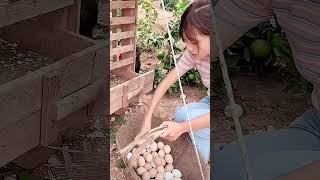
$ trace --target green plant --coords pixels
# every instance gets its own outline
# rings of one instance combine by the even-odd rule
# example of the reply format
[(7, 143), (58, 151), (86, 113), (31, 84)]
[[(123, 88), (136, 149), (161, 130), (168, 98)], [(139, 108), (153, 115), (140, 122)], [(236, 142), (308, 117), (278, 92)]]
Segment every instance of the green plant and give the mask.
[(290, 46), (286, 36), (282, 31), (280, 27), (277, 23), (274, 25), (268, 22), (264, 22), (255, 27), (250, 30), (230, 47), (224, 51), (226, 59), (227, 66), (232, 70), (238, 69), (240, 67), (248, 67), (251, 71), (256, 73), (260, 76), (268, 76), (266, 75), (277, 73), (279, 78), (285, 78), (289, 84), (286, 90), (289, 91), (293, 90), (296, 91), (299, 89), (305, 89), (309, 84), (304, 80), (295, 67)]
[[(162, 0), (164, 1), (165, 9), (168, 11), (175, 11), (176, 9), (176, 5), (178, 4), (179, 0)], [(162, 2), (160, 2), (160, 6), (162, 7)]]

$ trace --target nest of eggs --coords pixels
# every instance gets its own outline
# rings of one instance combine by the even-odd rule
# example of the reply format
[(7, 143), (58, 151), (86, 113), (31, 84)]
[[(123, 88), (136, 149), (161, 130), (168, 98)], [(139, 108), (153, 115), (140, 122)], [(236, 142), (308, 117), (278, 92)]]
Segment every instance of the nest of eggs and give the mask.
[(141, 148), (134, 148), (128, 153), (126, 158), (129, 165), (142, 180), (152, 180), (150, 179), (159, 180), (182, 180), (182, 174), (179, 169), (175, 169), (173, 156), (171, 154), (171, 146), (160, 141), (158, 142), (153, 141), (145, 147)]

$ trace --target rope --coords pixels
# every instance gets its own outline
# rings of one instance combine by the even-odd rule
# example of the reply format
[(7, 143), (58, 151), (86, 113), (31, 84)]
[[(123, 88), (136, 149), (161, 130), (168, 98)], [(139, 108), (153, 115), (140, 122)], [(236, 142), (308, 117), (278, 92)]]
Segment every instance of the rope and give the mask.
[[(190, 121), (190, 119), (187, 106), (185, 99), (185, 96), (183, 91), (181, 82), (180, 78), (180, 74), (177, 68), (176, 68), (181, 94), (183, 101), (185, 109), (186, 110), (188, 123), (191, 134), (191, 135), (196, 153), (198, 164), (199, 165), (202, 177), (203, 180), (205, 180), (204, 174), (203, 171), (201, 164), (199, 155), (195, 140), (193, 130)], [(172, 53), (173, 59), (174, 59), (175, 67), (177, 67), (177, 64), (174, 51), (172, 39), (171, 33), (167, 16), (164, 4), (164, 0), (162, 0), (162, 5), (166, 21), (167, 30), (168, 32), (170, 45)]]
[[(239, 120), (241, 115), (242, 115), (243, 111), (241, 106), (235, 103), (235, 101), (231, 84), (230, 79), (228, 74), (228, 70), (226, 64), (224, 55), (222, 45), (217, 32), (216, 33), (216, 28), (214, 28), (215, 38), (215, 44), (217, 45), (218, 49), (220, 64), (226, 89), (227, 91), (227, 95), (229, 99), (229, 105), (226, 107), (225, 112), (226, 115), (234, 120), (235, 127), (237, 134), (239, 143), (240, 143), (242, 153), (242, 157), (245, 163), (246, 175), (247, 179), (249, 180), (253, 180), (252, 174), (250, 172), (250, 164), (247, 151), (247, 147), (245, 143), (245, 139), (242, 132), (241, 125)], [(217, 25), (215, 12), (213, 11), (213, 19), (215, 26), (213, 27), (218, 27)]]

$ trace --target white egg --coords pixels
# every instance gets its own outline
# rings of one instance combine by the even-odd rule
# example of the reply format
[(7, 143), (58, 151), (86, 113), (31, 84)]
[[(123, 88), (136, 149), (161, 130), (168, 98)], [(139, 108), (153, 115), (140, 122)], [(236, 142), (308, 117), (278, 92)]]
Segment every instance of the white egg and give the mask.
[(148, 163), (152, 162), (153, 158), (153, 156), (149, 153), (147, 154), (146, 154), (145, 158), (146, 162), (150, 162)]
[(178, 177), (174, 177), (173, 180), (182, 180), (182, 179)]
[(162, 165), (162, 158), (161, 158), (158, 156), (154, 158), (154, 163), (155, 161), (156, 166), (158, 166)]
[(153, 168), (156, 168), (156, 165), (154, 161), (152, 161), (151, 164)]
[(180, 177), (182, 177), (182, 173), (177, 169), (173, 169), (172, 172), (172, 174), (176, 177), (182, 178)]
[(157, 152), (153, 152), (150, 154), (154, 157), (153, 158), (159, 155), (158, 154)]
[(143, 167), (145, 164), (146, 163), (144, 158), (141, 156), (138, 158), (138, 165), (139, 167)]
[(158, 150), (158, 146), (156, 142), (152, 142), (150, 146), (150, 150), (153, 152), (156, 152)]
[(167, 172), (171, 172), (174, 168), (173, 164), (167, 164), (165, 167), (165, 171)]
[(163, 166), (157, 166), (157, 172), (160, 173), (165, 173), (165, 170)]
[(142, 176), (142, 180), (150, 180), (150, 176), (149, 172), (145, 172)]
[(168, 172), (167, 171), (164, 175), (164, 178), (170, 180), (172, 180), (174, 177), (172, 173)]
[(144, 166), (144, 167), (148, 172), (152, 167), (151, 163), (146, 163)]
[(173, 163), (173, 158), (170, 154), (166, 154), (165, 157), (165, 161), (170, 164)]
[(162, 142), (158, 142), (157, 147), (158, 145), (158, 149), (163, 149), (164, 147), (164, 143)]
[(164, 153), (169, 154), (171, 151), (171, 147), (169, 145), (165, 145), (163, 149), (164, 151)]
[(148, 171), (143, 167), (139, 167), (137, 170), (137, 174), (141, 176), (143, 174)]
[(155, 177), (155, 180), (164, 180), (164, 174), (162, 173), (157, 173)]
[(158, 171), (154, 168), (153, 168), (149, 170), (150, 178), (154, 178), (156, 176), (157, 172)]
[(162, 158), (161, 161), (161, 165), (164, 166), (166, 165), (166, 163), (165, 159)]
[(130, 160), (131, 156), (132, 158), (132, 153), (130, 151), (127, 155), (127, 160)]
[(158, 153), (159, 157), (163, 157), (162, 158), (166, 155), (165, 154), (164, 150), (159, 150)]

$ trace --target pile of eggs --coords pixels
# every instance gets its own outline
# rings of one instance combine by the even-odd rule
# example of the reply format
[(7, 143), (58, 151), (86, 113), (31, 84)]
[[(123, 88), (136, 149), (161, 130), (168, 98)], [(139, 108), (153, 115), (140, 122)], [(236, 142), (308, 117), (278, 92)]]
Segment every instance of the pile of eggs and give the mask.
[[(173, 158), (171, 154), (170, 155), (171, 149), (170, 145), (166, 145), (162, 142), (152, 142), (147, 148), (143, 150), (143, 152), (139, 155), (137, 159), (133, 161), (133, 167), (136, 171), (137, 174), (142, 177), (142, 180), (182, 180), (182, 174), (180, 170), (176, 169), (174, 169), (173, 162)], [(133, 152), (135, 152), (136, 148), (134, 148), (131, 153), (130, 151), (128, 154), (127, 158), (129, 161), (131, 157)]]

